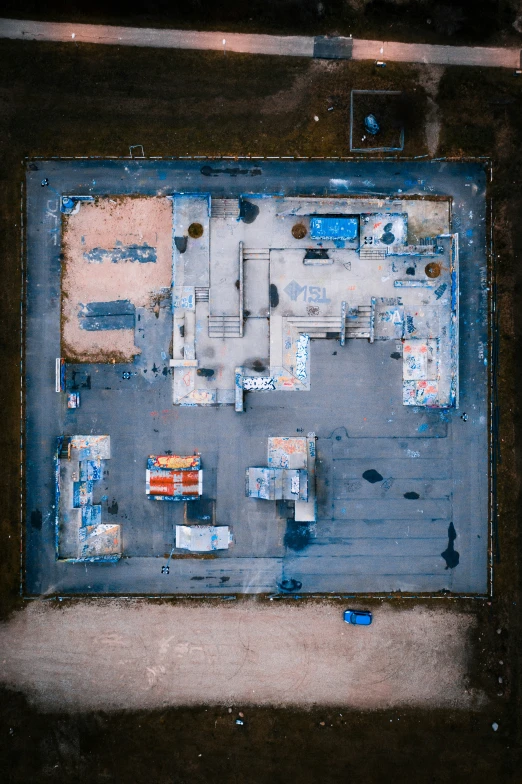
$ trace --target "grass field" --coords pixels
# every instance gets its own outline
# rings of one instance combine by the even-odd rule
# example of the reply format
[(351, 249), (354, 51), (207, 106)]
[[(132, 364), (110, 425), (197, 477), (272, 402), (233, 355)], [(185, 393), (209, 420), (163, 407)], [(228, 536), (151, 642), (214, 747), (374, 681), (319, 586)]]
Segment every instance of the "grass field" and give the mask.
[[(385, 781), (394, 770), (393, 781), (516, 782), (516, 749), (520, 741), (519, 697), (520, 669), (520, 539), (518, 525), (521, 428), (519, 395), (522, 280), (517, 260), (522, 250), (522, 189), (521, 166), (522, 118), (521, 83), (508, 72), (454, 68), (443, 74), (437, 99), (441, 128), (438, 155), (485, 155), (493, 158), (493, 180), (490, 187), (494, 213), (495, 280), (498, 304), (499, 366), (496, 374), (500, 410), (498, 491), (499, 515), (494, 598), (490, 604), (470, 604), (479, 619), (481, 632), (470, 644), (472, 684), (486, 690), (491, 702), (477, 713), (405, 711), (374, 714), (253, 710), (244, 728), (236, 727), (226, 709), (169, 710), (153, 714), (41, 716), (19, 695), (3, 694), (0, 712), (0, 777), (8, 782), (57, 781), (108, 782), (274, 782)], [(423, 123), (427, 97), (421, 85), (421, 67), (394, 65), (375, 70), (372, 65), (222, 54), (1, 41), (0, 48), (0, 308), (2, 324), (0, 394), (4, 424), (0, 436), (2, 460), (0, 534), (1, 539), (0, 610), (4, 617), (19, 605), (20, 521), (20, 189), (24, 155), (126, 155), (130, 144), (143, 144), (146, 155), (348, 155), (350, 89), (402, 89), (415, 96), (416, 112), (406, 131), (405, 156), (427, 154)], [(504, 661), (502, 687), (498, 684), (499, 661)], [(499, 733), (491, 730), (492, 720), (500, 723)]]

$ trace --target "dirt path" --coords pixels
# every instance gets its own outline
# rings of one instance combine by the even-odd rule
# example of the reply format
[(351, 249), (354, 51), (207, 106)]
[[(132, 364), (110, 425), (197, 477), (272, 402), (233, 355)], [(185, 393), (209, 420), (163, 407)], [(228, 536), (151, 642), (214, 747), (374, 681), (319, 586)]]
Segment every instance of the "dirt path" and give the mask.
[[(302, 36), (283, 36), (145, 28), (134, 28), (113, 26), (0, 19), (0, 36), (13, 39), (139, 46), (148, 46), (166, 48), (201, 49), (247, 53), (308, 57), (314, 57), (314, 38)], [(353, 60), (378, 60), (402, 62), (416, 62), (428, 64), (459, 65), (518, 68), (520, 64), (520, 48), (448, 46), (421, 44), (410, 44), (353, 39)]]
[(150, 709), (174, 705), (208, 704), (341, 705), (367, 709), (406, 706), (473, 708), (484, 699), (466, 687), (468, 635), (475, 620), (467, 614), (416, 608), (405, 612), (378, 607), (371, 628), (352, 627), (342, 622), (341, 607), (324, 604), (257, 604), (249, 601), (236, 604), (174, 605), (117, 601), (60, 605), (34, 603), (0, 627), (1, 683), (24, 692), (41, 710)]
[(444, 66), (436, 65), (419, 68), (419, 80), (421, 85), (425, 88), (428, 102), (426, 117), (426, 140), (430, 156), (434, 157), (437, 152), (439, 141), (441, 126), (441, 120), (437, 100), (437, 96), (439, 85), (445, 70)]

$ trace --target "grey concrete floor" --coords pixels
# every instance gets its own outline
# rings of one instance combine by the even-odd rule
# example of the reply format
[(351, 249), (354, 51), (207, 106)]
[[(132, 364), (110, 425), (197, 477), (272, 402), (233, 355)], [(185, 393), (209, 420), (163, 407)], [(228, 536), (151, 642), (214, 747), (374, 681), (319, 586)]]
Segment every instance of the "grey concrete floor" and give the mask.
[[(27, 272), (25, 382), (26, 512), (25, 589), (28, 594), (69, 593), (135, 593), (139, 594), (273, 592), (284, 577), (302, 581), (302, 592), (377, 592), (381, 591), (483, 593), (487, 590), (488, 524), (487, 293), (485, 231), (485, 173), (479, 164), (434, 162), (246, 161), (67, 161), (37, 161), (38, 171), (27, 170)], [(300, 194), (437, 194), (453, 197), (453, 230), (460, 233), (460, 400), (459, 411), (432, 411), (401, 406), (401, 363), (391, 357), (393, 344), (351, 340), (343, 349), (334, 341), (312, 342), (310, 392), (247, 393), (245, 414), (236, 414), (232, 408), (181, 408), (172, 406), (172, 380), (156, 357), (169, 330), (159, 325), (153, 341), (154, 350), (141, 356), (138, 375), (125, 380), (121, 373), (133, 366), (89, 365), (82, 369), (91, 377), (91, 389), (83, 388), (81, 409), (68, 411), (62, 396), (54, 392), (54, 360), (60, 353), (60, 223), (57, 200), (63, 194), (167, 194), (184, 189), (228, 198), (255, 191)], [(101, 489), (123, 529), (125, 558), (116, 565), (59, 563), (54, 560), (54, 494), (53, 453), (55, 437), (62, 433), (109, 433), (112, 451), (106, 486)], [(146, 456), (168, 450), (182, 453), (202, 452), (205, 495), (216, 499), (216, 522), (232, 526), (236, 544), (213, 559), (187, 558), (174, 560), (168, 577), (159, 569), (173, 542), (173, 527), (184, 515), (180, 505), (148, 501), (144, 493)], [(295, 434), (299, 428), (318, 434), (318, 521), (309, 544), (299, 551), (285, 546), (286, 520), (271, 503), (244, 498), (244, 473), (246, 466), (266, 463), (267, 436)], [(454, 525), (459, 564), (449, 569), (441, 553), (447, 552), (449, 523)], [(373, 485), (361, 476), (372, 468), (384, 478)], [(42, 511), (42, 526), (33, 528), (31, 511)], [(39, 184), (47, 176), (49, 187)]]

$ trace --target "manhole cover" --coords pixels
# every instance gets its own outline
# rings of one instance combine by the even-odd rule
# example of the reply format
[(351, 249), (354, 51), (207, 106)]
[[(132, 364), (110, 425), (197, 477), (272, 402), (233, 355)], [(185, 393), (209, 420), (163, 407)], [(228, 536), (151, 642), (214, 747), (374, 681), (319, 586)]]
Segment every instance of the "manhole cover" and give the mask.
[(190, 237), (195, 239), (200, 238), (203, 234), (203, 226), (199, 223), (196, 222), (189, 225), (188, 232)]
[(425, 270), (425, 274), (430, 278), (436, 278), (440, 276), (441, 270), (440, 264), (435, 262), (431, 262), (426, 265)]
[(306, 236), (307, 232), (306, 227), (301, 223), (297, 223), (292, 228), (292, 234), (295, 239), (302, 239)]

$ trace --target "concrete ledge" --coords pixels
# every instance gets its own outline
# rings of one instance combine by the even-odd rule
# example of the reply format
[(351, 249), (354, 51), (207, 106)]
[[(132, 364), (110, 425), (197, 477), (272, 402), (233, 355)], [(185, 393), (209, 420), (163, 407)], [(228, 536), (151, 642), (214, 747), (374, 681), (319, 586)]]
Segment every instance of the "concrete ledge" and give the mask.
[(197, 368), (200, 362), (196, 359), (186, 359), (188, 360), (180, 359), (170, 359), (170, 367), (193, 367)]

